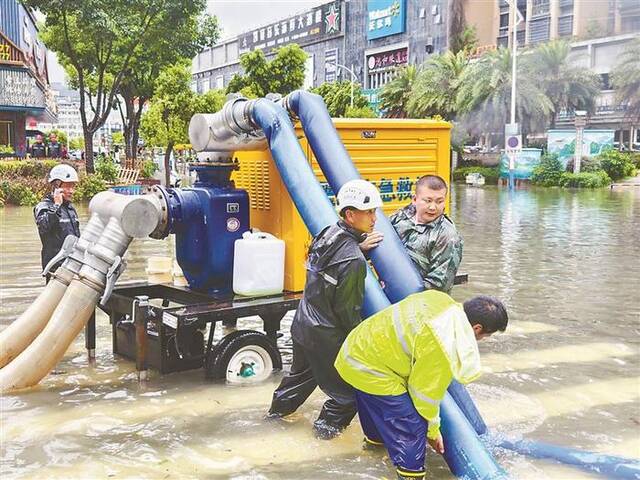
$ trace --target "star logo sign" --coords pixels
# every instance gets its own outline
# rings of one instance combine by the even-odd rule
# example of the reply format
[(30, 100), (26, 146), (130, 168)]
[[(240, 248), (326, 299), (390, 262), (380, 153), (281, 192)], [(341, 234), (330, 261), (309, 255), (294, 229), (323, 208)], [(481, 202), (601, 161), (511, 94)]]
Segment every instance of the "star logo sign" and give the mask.
[(395, 16), (399, 15), (400, 9), (400, 3), (397, 1), (391, 5), (391, 9), (390, 10), (391, 16)]
[(339, 31), (339, 13), (337, 10), (335, 5), (331, 5), (325, 17), (326, 29), (326, 33), (331, 33)]

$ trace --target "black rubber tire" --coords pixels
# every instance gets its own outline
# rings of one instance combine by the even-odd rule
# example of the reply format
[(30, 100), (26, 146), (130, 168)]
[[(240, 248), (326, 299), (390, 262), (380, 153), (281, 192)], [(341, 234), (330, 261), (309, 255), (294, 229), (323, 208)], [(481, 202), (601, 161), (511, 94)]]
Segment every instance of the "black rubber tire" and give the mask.
[(256, 345), (266, 350), (272, 361), (274, 370), (278, 370), (282, 369), (282, 359), (280, 353), (272, 340), (264, 334), (260, 332), (252, 330), (239, 330), (231, 333), (222, 338), (212, 351), (208, 353), (205, 362), (205, 376), (207, 379), (220, 380), (226, 379), (227, 368), (231, 359), (241, 348), (252, 345)]

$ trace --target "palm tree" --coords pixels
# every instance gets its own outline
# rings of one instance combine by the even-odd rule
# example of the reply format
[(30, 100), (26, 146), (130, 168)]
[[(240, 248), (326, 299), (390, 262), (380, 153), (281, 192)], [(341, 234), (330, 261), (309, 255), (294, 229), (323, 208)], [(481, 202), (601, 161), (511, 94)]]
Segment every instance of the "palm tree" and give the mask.
[(568, 56), (570, 52), (570, 44), (560, 39), (539, 45), (530, 55), (526, 64), (530, 73), (539, 79), (540, 86), (553, 105), (553, 112), (550, 123), (551, 128), (555, 128), (555, 118), (561, 111), (586, 110), (592, 112), (595, 106), (595, 100), (600, 91), (601, 83), (599, 76), (588, 69), (575, 66), (568, 61)]
[(455, 54), (448, 50), (445, 54), (431, 56), (423, 65), (418, 75), (413, 88), (410, 93), (406, 109), (411, 117), (422, 118), (438, 115), (447, 120), (451, 120), (455, 118), (458, 111), (456, 101), (460, 78), (468, 64), (468, 58), (465, 52), (461, 51)]
[(380, 108), (385, 111), (385, 116), (392, 118), (403, 118), (407, 116), (406, 106), (415, 81), (419, 70), (413, 65), (399, 68), (395, 73), (394, 79), (384, 86), (380, 95)]
[(640, 121), (640, 39), (636, 39), (622, 54), (619, 62), (613, 71), (612, 80), (612, 85), (616, 92), (616, 97), (618, 101), (627, 105), (627, 110), (626, 115), (636, 122)]
[[(502, 133), (504, 125), (508, 120), (510, 111), (512, 58), (510, 49), (502, 48), (485, 54), (476, 62), (465, 68), (460, 78), (457, 99), (457, 110), (464, 114), (463, 121), (469, 132), (477, 134)], [(548, 118), (553, 109), (552, 103), (539, 86), (536, 78), (529, 74), (527, 62), (521, 56), (517, 79), (516, 118), (521, 125), (523, 133), (544, 129)]]

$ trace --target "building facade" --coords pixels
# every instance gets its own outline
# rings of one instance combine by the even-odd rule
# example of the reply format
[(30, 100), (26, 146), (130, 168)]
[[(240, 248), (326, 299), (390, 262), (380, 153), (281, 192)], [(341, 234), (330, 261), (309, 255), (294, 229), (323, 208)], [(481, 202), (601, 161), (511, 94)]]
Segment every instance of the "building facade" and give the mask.
[(0, 145), (5, 153), (12, 153), (18, 156), (25, 156), (27, 149), (27, 125), (35, 120), (56, 121), (56, 105), (49, 85), (47, 65), (47, 51), (43, 43), (39, 40), (35, 19), (32, 12), (23, 6), (16, 0), (0, 0)]
[[(515, 0), (523, 19), (516, 27), (517, 47), (526, 47), (557, 39), (566, 39), (571, 42), (570, 59), (574, 66), (587, 68), (600, 76), (603, 88), (596, 102), (596, 109), (587, 120), (589, 128), (615, 130), (615, 143), (623, 148), (640, 150), (640, 125), (626, 115), (626, 106), (618, 101), (611, 86), (610, 77), (624, 51), (635, 39), (640, 37), (640, 0)], [(511, 47), (513, 40), (513, 28), (515, 12), (505, 0), (486, 1), (463, 0), (466, 23), (475, 27), (479, 43), (479, 52), (500, 47)], [(559, 128), (574, 127), (575, 117), (573, 112), (558, 112), (555, 125)]]
[(193, 86), (196, 91), (203, 92), (213, 88), (224, 88), (235, 74), (242, 71), (239, 60), (241, 54), (258, 49), (264, 50), (268, 57), (272, 49), (292, 43), (298, 43), (309, 55), (306, 72), (305, 87), (314, 87), (326, 82), (354, 79), (366, 89), (375, 91), (391, 80), (394, 68), (402, 65), (422, 63), (430, 54), (444, 51), (447, 47), (449, 0), (340, 0), (329, 2), (294, 16), (265, 25), (224, 41), (200, 53), (193, 61)]
[[(379, 89), (391, 80), (396, 66), (421, 64), (432, 54), (444, 52), (450, 44), (452, 24), (461, 19), (467, 25), (474, 27), (478, 40), (478, 54), (487, 50), (511, 46), (515, 13), (506, 0), (342, 0), (326, 3), (310, 10), (246, 32), (203, 51), (193, 60), (193, 88), (199, 92), (225, 88), (233, 75), (242, 71), (238, 58), (244, 53), (261, 48), (268, 57), (273, 48), (296, 42), (309, 54), (306, 72), (305, 88), (339, 80), (353, 80), (360, 83), (374, 106)], [(518, 47), (531, 46), (558, 38), (566, 38), (572, 45), (571, 58), (576, 65), (584, 66), (601, 75), (604, 89), (596, 102), (598, 106), (590, 120), (590, 125), (616, 130), (616, 140), (630, 145), (640, 141), (640, 129), (626, 118), (623, 105), (616, 104), (615, 94), (610, 88), (609, 75), (629, 42), (640, 35), (640, 0), (515, 0), (524, 20), (515, 27)], [(572, 125), (573, 112), (560, 112), (556, 122), (559, 127)]]

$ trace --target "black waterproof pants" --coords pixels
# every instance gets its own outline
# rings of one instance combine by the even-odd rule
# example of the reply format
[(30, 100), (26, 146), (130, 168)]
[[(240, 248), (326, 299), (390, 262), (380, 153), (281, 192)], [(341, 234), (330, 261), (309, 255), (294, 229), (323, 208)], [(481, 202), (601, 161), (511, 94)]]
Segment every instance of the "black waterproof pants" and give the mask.
[(293, 360), (290, 372), (283, 379), (274, 393), (269, 413), (285, 416), (295, 412), (306, 400), (318, 385), (329, 398), (324, 404), (318, 418), (314, 424), (316, 428), (329, 427), (339, 431), (347, 427), (356, 414), (356, 408), (355, 393), (352, 387), (342, 380), (333, 365), (340, 346), (336, 349), (325, 350), (321, 352), (312, 351), (293, 341)]

